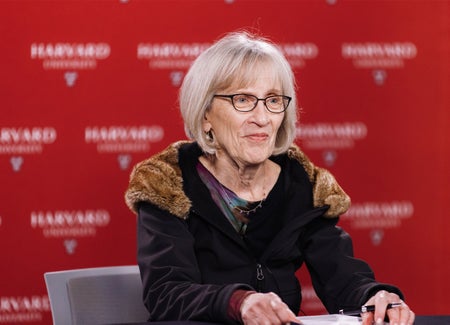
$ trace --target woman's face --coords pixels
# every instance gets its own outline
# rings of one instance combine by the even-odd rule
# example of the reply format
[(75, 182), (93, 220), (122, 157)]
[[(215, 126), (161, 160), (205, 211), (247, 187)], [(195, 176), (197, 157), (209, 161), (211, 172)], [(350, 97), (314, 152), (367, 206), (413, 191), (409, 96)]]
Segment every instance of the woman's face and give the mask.
[[(282, 122), (285, 113), (275, 113), (269, 112), (265, 106), (263, 101), (258, 101), (257, 105), (251, 112), (241, 112), (234, 109), (230, 98), (215, 97), (212, 102), (210, 109), (206, 112), (203, 127), (204, 131), (212, 130), (215, 143), (218, 148), (216, 154), (217, 159), (225, 159), (244, 166), (260, 164), (272, 155), (274, 148), (278, 131)], [(258, 76), (255, 81), (244, 88), (240, 88), (233, 85), (219, 93), (227, 95), (242, 93), (253, 95), (259, 98), (265, 98), (271, 95), (282, 95), (281, 85), (279, 81), (274, 78), (274, 72), (263, 65), (256, 72)]]

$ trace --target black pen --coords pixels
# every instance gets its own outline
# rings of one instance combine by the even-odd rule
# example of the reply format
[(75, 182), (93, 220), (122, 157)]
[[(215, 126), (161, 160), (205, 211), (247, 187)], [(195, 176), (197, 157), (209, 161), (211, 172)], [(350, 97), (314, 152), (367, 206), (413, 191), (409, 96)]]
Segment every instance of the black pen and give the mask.
[[(343, 309), (339, 310), (339, 314), (344, 315), (354, 316), (359, 315), (362, 313), (375, 311), (375, 305), (363, 305), (365, 306), (361, 306), (360, 309), (350, 310)], [(390, 303), (388, 304), (386, 309), (389, 309), (401, 306), (402, 304), (402, 302), (397, 302), (399, 303)]]

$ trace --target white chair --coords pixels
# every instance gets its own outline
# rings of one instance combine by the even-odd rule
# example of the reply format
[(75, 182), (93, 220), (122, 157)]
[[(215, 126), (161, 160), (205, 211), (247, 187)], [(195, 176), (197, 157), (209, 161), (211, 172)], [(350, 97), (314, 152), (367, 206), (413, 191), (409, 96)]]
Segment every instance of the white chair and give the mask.
[(106, 324), (140, 322), (145, 322), (149, 315), (142, 301), (142, 286), (138, 266), (119, 266), (79, 269), (50, 272), (44, 274), (46, 284), (51, 307), (53, 321), (53, 325)]

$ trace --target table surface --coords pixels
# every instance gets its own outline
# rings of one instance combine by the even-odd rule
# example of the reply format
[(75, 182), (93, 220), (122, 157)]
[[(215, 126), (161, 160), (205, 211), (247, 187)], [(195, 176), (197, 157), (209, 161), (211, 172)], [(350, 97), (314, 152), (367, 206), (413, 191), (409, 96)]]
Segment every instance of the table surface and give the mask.
[[(450, 315), (418, 315), (414, 324), (417, 325), (450, 325)], [(114, 324), (117, 325), (146, 325), (150, 324), (155, 325), (220, 325), (220, 323), (201, 322), (193, 321), (167, 321), (163, 322), (132, 323), (124, 324)]]

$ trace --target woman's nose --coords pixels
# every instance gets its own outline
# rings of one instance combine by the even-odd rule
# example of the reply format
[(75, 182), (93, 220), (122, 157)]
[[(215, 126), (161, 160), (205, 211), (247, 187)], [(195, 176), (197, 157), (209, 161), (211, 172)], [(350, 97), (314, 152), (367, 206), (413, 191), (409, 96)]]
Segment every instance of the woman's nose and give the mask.
[(269, 121), (269, 115), (270, 113), (267, 108), (264, 101), (263, 100), (259, 100), (257, 103), (257, 104), (253, 111), (253, 115), (255, 119), (256, 122), (263, 125), (268, 123)]

